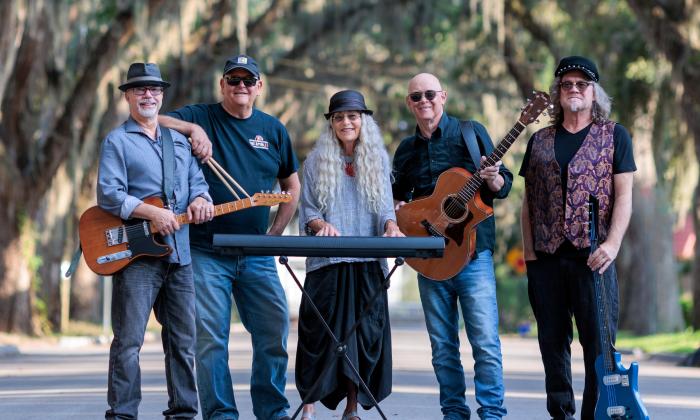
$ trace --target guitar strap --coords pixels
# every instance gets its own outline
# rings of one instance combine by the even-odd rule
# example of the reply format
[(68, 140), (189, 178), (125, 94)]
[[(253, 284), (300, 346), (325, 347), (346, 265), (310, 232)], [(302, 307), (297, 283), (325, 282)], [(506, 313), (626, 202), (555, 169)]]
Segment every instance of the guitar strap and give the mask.
[[(169, 129), (165, 127), (161, 127), (163, 166), (162, 164), (163, 174), (163, 180), (162, 184), (163, 198), (166, 208), (170, 208), (173, 198), (174, 189), (173, 185), (175, 160), (174, 155), (174, 143)], [(83, 251), (79, 242), (71, 260), (69, 267), (65, 274), (66, 278), (70, 278), (75, 271)]]
[(480, 165), (481, 155), (477, 141), (472, 121), (469, 120), (465, 121), (460, 121), (460, 128), (462, 136), (474, 165), (478, 169)]
[(162, 187), (163, 191), (163, 201), (167, 208), (171, 208), (172, 199), (174, 199), (173, 195), (174, 189), (173, 185), (174, 173), (174, 165), (175, 161), (174, 156), (174, 143), (169, 128), (163, 127), (161, 125), (162, 149), (163, 163), (162, 167), (163, 171), (163, 183)]

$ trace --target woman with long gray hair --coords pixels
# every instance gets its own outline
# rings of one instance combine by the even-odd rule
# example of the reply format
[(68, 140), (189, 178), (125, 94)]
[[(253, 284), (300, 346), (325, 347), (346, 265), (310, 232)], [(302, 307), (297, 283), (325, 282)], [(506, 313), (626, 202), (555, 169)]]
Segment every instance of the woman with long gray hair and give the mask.
[[(325, 116), (329, 122), (304, 164), (299, 221), (301, 234), (325, 236), (404, 236), (398, 228), (393, 207), (389, 161), (379, 129), (360, 92), (346, 89), (335, 94), (330, 98), (329, 111)], [(344, 338), (373, 294), (381, 288), (382, 292), (370, 310), (370, 315), (362, 319), (358, 328), (346, 342), (348, 356), (377, 401), (383, 400), (391, 393), (391, 350), (387, 295), (382, 286), (387, 267), (385, 259), (367, 258), (343, 258), (309, 257), (306, 261), (306, 290), (337, 337)], [(335, 409), (342, 399), (347, 398), (342, 420), (358, 420), (357, 402), (367, 409), (372, 406), (371, 399), (358, 387), (359, 381), (345, 360), (336, 356), (334, 344), (306, 300), (302, 300), (299, 315), (299, 336), (295, 370), (297, 387), (305, 403), (301, 419), (315, 419), (313, 402), (320, 401), (330, 409)]]

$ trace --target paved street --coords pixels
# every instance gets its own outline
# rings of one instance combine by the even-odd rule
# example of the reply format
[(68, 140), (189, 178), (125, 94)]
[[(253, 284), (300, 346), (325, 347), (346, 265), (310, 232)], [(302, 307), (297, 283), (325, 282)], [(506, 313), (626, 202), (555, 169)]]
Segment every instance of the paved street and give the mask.
[[(19, 346), (20, 354), (0, 356), (0, 419), (58, 419), (73, 420), (102, 418), (105, 407), (107, 359), (108, 349), (107, 345), (53, 345), (32, 343)], [(432, 372), (427, 334), (419, 325), (393, 327), (393, 394), (380, 404), (388, 419), (441, 419), (438, 401), (438, 388)], [(676, 367), (669, 362), (641, 361), (640, 391), (652, 419), (700, 419), (700, 369)], [(546, 419), (544, 381), (536, 340), (504, 336), (503, 344), (507, 410), (511, 419)], [(140, 411), (142, 419), (158, 419), (167, 401), (161, 350), (157, 341), (153, 340), (144, 346), (142, 357), (144, 398)], [(232, 335), (230, 364), (242, 419), (253, 419), (248, 382), (251, 358), (249, 336), (237, 325)], [(293, 365), (296, 336), (294, 330), (289, 340), (290, 364), (287, 393), (294, 411), (300, 402), (295, 389)], [(469, 405), (476, 411), (472, 382), (472, 361), (469, 348), (462, 348), (469, 388), (468, 393)], [(583, 369), (580, 348), (574, 347), (574, 374), (576, 381), (576, 391), (580, 403)], [(333, 413), (319, 406), (319, 419), (339, 419), (342, 408)], [(364, 420), (380, 419), (376, 411), (359, 413)], [(625, 356), (623, 362), (627, 366), (633, 356)], [(462, 343), (467, 340), (462, 330)]]

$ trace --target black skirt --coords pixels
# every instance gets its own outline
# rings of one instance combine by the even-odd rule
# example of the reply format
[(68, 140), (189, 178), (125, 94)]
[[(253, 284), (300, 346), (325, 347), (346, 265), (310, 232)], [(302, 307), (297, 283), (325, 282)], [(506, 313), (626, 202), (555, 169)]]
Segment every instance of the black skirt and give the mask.
[[(353, 334), (346, 341), (347, 355), (378, 402), (391, 394), (391, 337), (388, 312), (387, 292), (382, 286), (384, 277), (380, 264), (375, 261), (358, 263), (340, 263), (326, 266), (308, 273), (305, 282), (305, 289), (338, 339), (343, 341), (374, 293), (381, 289), (380, 294)], [(346, 378), (359, 385), (358, 379), (344, 358), (338, 358), (335, 351), (335, 344), (304, 297), (299, 312), (298, 342), (295, 371), (296, 385), (302, 399), (308, 402), (320, 401), (332, 411), (347, 395)], [(359, 386), (358, 401), (366, 410), (372, 406), (371, 398)], [(321, 383), (310, 393), (317, 380)]]

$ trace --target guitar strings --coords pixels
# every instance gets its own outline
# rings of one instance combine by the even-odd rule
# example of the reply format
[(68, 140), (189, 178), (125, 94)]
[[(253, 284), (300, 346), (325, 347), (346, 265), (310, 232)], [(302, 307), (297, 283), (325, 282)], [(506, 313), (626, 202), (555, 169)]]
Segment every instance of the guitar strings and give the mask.
[[(473, 198), (480, 187), (483, 181), (478, 169), (464, 186), (458, 191), (457, 196), (462, 200), (451, 200), (445, 208), (449, 214), (454, 214), (455, 211), (462, 211), (466, 210), (466, 203)], [(486, 166), (493, 166), (497, 161), (501, 159), (526, 126), (518, 121), (501, 142), (500, 141), (493, 153), (487, 157), (485, 162)]]
[[(607, 349), (607, 341), (610, 340), (607, 300), (605, 295), (601, 289), (604, 287), (603, 282), (604, 276), (594, 271), (593, 274), (596, 299), (598, 305), (597, 316), (599, 331), (600, 352), (605, 376), (613, 372), (613, 362), (606, 355)], [(591, 211), (590, 215), (595, 218), (588, 222), (589, 226), (591, 254), (598, 248), (598, 225), (593, 221), (597, 221), (598, 215), (593, 215)], [(610, 385), (606, 384), (604, 378), (600, 378), (611, 406), (617, 406), (616, 396), (614, 390), (614, 385)]]

